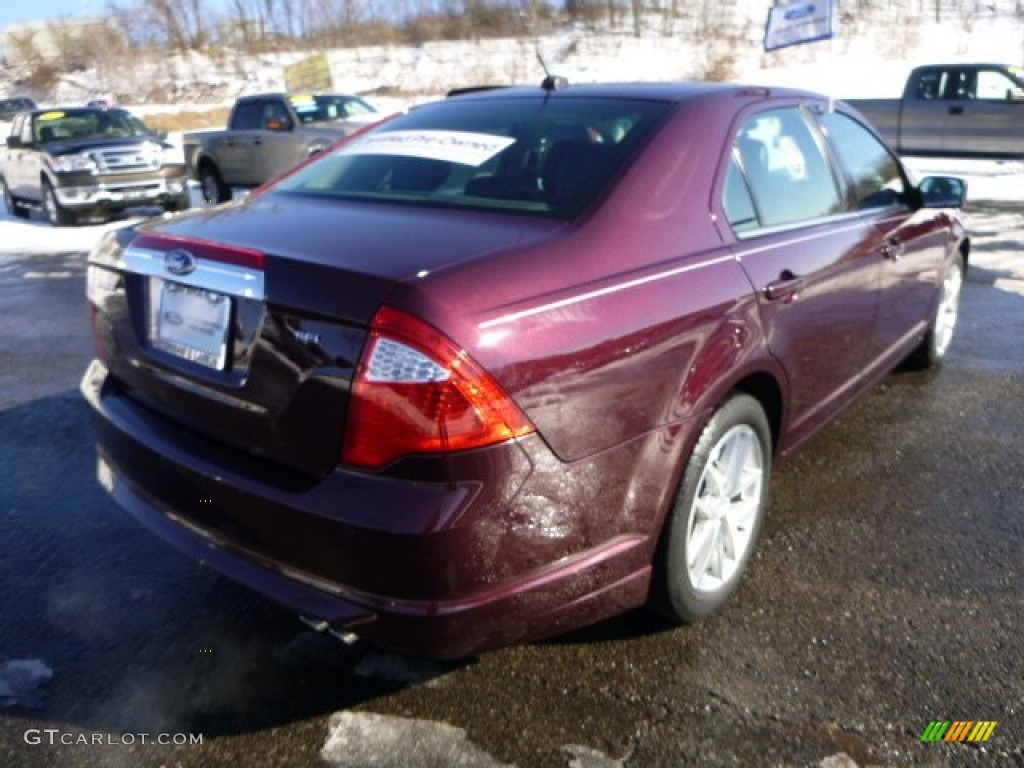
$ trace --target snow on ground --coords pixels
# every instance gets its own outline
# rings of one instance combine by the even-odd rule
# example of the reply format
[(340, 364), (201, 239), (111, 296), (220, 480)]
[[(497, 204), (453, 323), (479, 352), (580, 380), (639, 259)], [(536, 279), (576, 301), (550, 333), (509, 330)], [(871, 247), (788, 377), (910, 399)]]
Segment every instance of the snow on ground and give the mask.
[[(601, 80), (672, 80), (690, 76), (701, 52), (672, 36), (595, 35), (574, 28), (534, 41), (506, 40), (437, 42), (406, 48), (379, 46), (330, 52), (332, 69), (338, 90), (361, 92), (398, 88), (419, 97), (368, 96), (385, 115), (440, 97), (448, 88), (472, 83), (539, 82), (541, 75), (535, 52), (540, 51), (551, 70), (578, 82)], [(841, 28), (838, 39), (789, 49), (783, 54), (762, 55), (755, 44), (735, 60), (737, 79), (749, 83), (803, 88), (846, 98), (899, 96), (906, 75), (913, 65), (941, 60), (1019, 60), (1020, 24), (982, 20), (967, 31), (960, 23), (926, 24), (917, 29), (891, 29), (891, 41)], [(301, 57), (301, 53), (226, 59), (218, 69), (213, 60), (194, 53), (174, 65), (183, 92), (187, 81), (208, 77), (210, 89), (216, 86), (232, 96), (283, 87), (281, 65)], [(28, 223), (8, 215), (0, 206), (0, 255), (88, 251), (104, 231), (139, 219), (124, 216), (111, 223), (59, 229), (50, 227), (37, 212)], [(917, 177), (938, 174), (959, 175), (967, 180), (969, 201), (1006, 200), (1019, 202), (1024, 213), (1024, 161), (1005, 162), (937, 159), (909, 159), (907, 165)], [(128, 106), (141, 116), (174, 111), (201, 111), (232, 103), (215, 99), (212, 103), (155, 103)], [(79, 77), (82, 88), (101, 86)]]

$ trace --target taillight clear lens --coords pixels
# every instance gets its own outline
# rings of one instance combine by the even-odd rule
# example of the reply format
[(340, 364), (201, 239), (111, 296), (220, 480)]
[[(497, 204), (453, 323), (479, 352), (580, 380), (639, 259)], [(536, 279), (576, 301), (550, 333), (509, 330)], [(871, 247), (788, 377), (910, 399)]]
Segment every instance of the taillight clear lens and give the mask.
[(473, 361), (467, 353), (434, 328), (412, 316), (386, 306), (377, 313), (371, 325), (370, 336), (353, 384), (341, 460), (344, 464), (378, 469), (407, 454), (463, 450), (493, 444), (534, 432), (534, 427), (495, 380)]

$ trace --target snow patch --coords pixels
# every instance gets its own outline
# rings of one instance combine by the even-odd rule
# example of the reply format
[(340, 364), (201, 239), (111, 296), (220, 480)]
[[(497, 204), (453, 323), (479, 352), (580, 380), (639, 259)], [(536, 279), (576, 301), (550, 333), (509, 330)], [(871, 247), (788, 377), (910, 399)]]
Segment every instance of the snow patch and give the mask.
[(568, 768), (624, 768), (624, 761), (611, 758), (597, 750), (581, 745), (563, 745), (562, 750), (572, 755)]
[(494, 758), (468, 739), (465, 730), (445, 723), (369, 713), (338, 712), (331, 716), (328, 727), (328, 736), (320, 757), (335, 768), (401, 768), (415, 766), (419, 768), (513, 768)]

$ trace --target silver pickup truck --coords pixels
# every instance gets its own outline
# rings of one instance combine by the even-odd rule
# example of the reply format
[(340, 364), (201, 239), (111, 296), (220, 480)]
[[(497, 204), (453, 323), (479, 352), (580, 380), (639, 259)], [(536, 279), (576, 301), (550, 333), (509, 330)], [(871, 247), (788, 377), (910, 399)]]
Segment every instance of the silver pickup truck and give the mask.
[(1024, 69), (1000, 64), (943, 64), (916, 68), (910, 73), (901, 99), (843, 99), (867, 118), (900, 155), (995, 158), (1024, 158)]
[(226, 130), (189, 133), (183, 137), (185, 156), (193, 176), (199, 180), (204, 202), (223, 202), (231, 199), (231, 188), (259, 186), (360, 128), (380, 120), (382, 116), (373, 106), (356, 96), (335, 94), (294, 94), (273, 93), (241, 97), (233, 106)]
[(10, 214), (27, 219), (32, 209), (41, 209), (55, 227), (73, 225), (83, 218), (104, 215), (136, 206), (158, 206), (167, 211), (185, 210), (190, 204), (185, 166), (161, 134), (155, 134), (137, 118), (124, 110), (74, 107), (24, 111), (16, 115), (4, 149), (0, 151), (0, 193)]

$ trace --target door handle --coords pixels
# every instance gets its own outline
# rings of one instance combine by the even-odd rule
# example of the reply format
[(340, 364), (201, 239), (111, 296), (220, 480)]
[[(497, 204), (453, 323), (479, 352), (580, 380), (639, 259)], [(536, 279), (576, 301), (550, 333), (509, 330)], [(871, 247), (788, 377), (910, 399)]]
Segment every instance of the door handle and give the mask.
[(253, 143), (256, 147), (262, 145), (262, 139), (257, 137), (258, 138), (254, 139)]
[(953, 106), (949, 108), (948, 113), (952, 115), (959, 115), (963, 114), (964, 110), (963, 106)]
[(891, 238), (880, 247), (879, 252), (883, 258), (893, 261), (898, 261), (904, 255), (905, 247), (897, 238)]
[(787, 304), (792, 302), (798, 298), (798, 292), (804, 282), (803, 278), (797, 276), (788, 270), (784, 270), (778, 279), (769, 283), (763, 290), (765, 298), (770, 301), (782, 301)]

